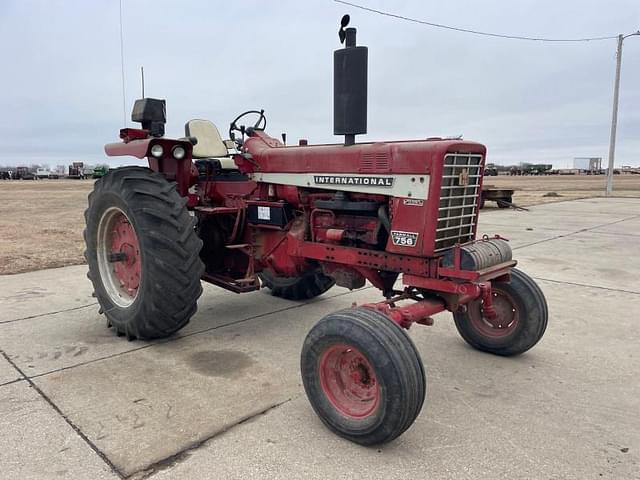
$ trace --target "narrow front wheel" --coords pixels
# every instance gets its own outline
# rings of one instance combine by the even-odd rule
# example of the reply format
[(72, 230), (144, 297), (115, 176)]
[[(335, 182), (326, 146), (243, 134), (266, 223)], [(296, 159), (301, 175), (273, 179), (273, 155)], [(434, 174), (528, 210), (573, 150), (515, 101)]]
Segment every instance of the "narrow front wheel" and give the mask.
[(463, 339), (476, 349), (504, 356), (518, 355), (532, 348), (542, 337), (546, 329), (548, 318), (548, 307), (543, 293), (535, 282), (523, 272), (514, 268), (511, 272), (511, 282), (492, 282), (492, 303), (497, 315), (489, 317), (485, 314), (482, 300), (478, 299), (468, 304), (466, 312), (453, 313), (456, 326)]
[(309, 333), (304, 343), (301, 358), (302, 379), (307, 396), (314, 410), (327, 427), (341, 436), (361, 445), (381, 444), (393, 440), (411, 426), (422, 408), (426, 392), (425, 374), (420, 357), (412, 341), (401, 328), (381, 313), (364, 308), (353, 308), (330, 314), (319, 321)]

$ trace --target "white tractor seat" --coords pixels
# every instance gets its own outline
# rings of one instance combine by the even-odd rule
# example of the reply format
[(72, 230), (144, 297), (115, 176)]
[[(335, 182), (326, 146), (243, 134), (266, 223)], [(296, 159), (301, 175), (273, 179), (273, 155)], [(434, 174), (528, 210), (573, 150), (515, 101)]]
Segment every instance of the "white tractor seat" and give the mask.
[(222, 168), (226, 170), (237, 168), (233, 158), (229, 157), (227, 145), (223, 141), (217, 128), (210, 120), (194, 119), (185, 124), (185, 133), (187, 137), (195, 137), (198, 141), (193, 147), (193, 158), (198, 159), (215, 159), (219, 161)]

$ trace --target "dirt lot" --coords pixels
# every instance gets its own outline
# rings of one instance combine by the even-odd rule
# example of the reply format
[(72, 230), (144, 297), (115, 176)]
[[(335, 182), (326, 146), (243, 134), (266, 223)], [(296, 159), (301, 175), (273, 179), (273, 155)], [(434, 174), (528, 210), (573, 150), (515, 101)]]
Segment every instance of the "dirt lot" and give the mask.
[(83, 213), (87, 203), (87, 196), (93, 186), (93, 180), (62, 180), (8, 181), (0, 181), (0, 274), (18, 273), (38, 269), (49, 268), (83, 263), (84, 244), (82, 234), (84, 226)]
[[(86, 197), (92, 188), (93, 180), (42, 180), (38, 181), (0, 181), (0, 275), (83, 263), (84, 245), (82, 235), (84, 223), (83, 212), (86, 206)], [(505, 188), (512, 187), (517, 189), (513, 199), (515, 203), (522, 206), (580, 198), (603, 196), (605, 178), (585, 176), (521, 177), (500, 176), (485, 178), (485, 183)], [(616, 196), (640, 197), (640, 175), (615, 176), (614, 187)], [(488, 202), (485, 208), (497, 208), (494, 202)], [(545, 197), (549, 192), (556, 192), (559, 196)]]
[[(606, 176), (568, 175), (564, 176), (501, 176), (484, 178), (484, 185), (494, 185), (501, 188), (516, 188), (513, 200), (517, 205), (524, 206), (568, 200), (603, 196), (606, 183)], [(614, 196), (633, 197), (640, 197), (640, 175), (615, 175), (614, 180)], [(496, 206), (494, 202), (488, 202), (486, 208), (492, 208)], [(544, 196), (553, 193), (559, 196)]]

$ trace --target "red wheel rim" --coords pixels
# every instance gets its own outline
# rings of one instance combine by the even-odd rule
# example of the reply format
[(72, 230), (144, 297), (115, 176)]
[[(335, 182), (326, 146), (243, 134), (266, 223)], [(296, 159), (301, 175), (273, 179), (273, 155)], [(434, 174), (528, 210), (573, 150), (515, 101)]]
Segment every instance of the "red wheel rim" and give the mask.
[(113, 271), (123, 290), (131, 297), (135, 297), (139, 286), (141, 269), (140, 250), (138, 239), (134, 229), (127, 217), (123, 214), (119, 212), (113, 220), (113, 225), (111, 231), (111, 254), (124, 254), (124, 259), (113, 263)]
[(98, 225), (96, 249), (99, 273), (105, 292), (113, 303), (119, 307), (124, 308), (131, 306), (137, 297), (142, 273), (142, 262), (139, 241), (134, 228), (129, 219), (123, 211), (117, 207), (111, 207), (103, 213)]
[(519, 321), (519, 311), (516, 303), (510, 295), (501, 290), (494, 288), (491, 293), (493, 306), (496, 312), (496, 318), (488, 318), (483, 314), (482, 301), (478, 301), (474, 307), (470, 309), (469, 315), (472, 326), (481, 334), (487, 337), (496, 338), (500, 338), (508, 336), (517, 328)]
[(347, 417), (359, 419), (369, 416), (376, 410), (380, 402), (380, 388), (374, 369), (368, 360), (357, 348), (344, 344), (337, 344), (329, 347), (322, 355), (320, 361), (320, 378), (321, 386), (327, 398), (334, 408)]

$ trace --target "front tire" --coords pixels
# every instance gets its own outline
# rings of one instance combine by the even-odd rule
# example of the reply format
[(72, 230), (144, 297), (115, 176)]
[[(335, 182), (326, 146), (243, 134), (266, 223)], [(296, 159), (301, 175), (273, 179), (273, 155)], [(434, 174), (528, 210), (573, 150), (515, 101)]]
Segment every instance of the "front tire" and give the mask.
[(518, 355), (532, 348), (543, 337), (548, 321), (548, 307), (543, 293), (537, 284), (530, 277), (520, 270), (512, 268), (510, 282), (492, 282), (492, 301), (498, 315), (495, 319), (485, 318), (482, 311), (482, 300), (478, 299), (468, 304), (466, 313), (458, 312), (454, 313), (455, 324), (462, 338), (470, 345), (479, 350), (499, 355), (508, 356)]
[(167, 337), (185, 326), (197, 308), (197, 300), (203, 291), (199, 280), (205, 268), (199, 257), (202, 242), (194, 232), (194, 222), (186, 207), (186, 200), (177, 193), (174, 183), (168, 182), (163, 175), (141, 167), (126, 167), (113, 170), (95, 182), (94, 190), (89, 196), (89, 204), (85, 214), (86, 228), (84, 232), (86, 247), (85, 255), (89, 268), (88, 277), (92, 282), (96, 296), (109, 325), (113, 327), (118, 335), (125, 335), (130, 339), (150, 339)]
[(329, 314), (318, 322), (306, 337), (301, 356), (301, 370), (305, 391), (313, 408), (325, 425), (335, 433), (353, 442), (364, 445), (383, 444), (396, 438), (411, 426), (422, 408), (426, 393), (426, 381), (422, 362), (413, 342), (403, 330), (382, 313), (364, 308), (353, 308)]

